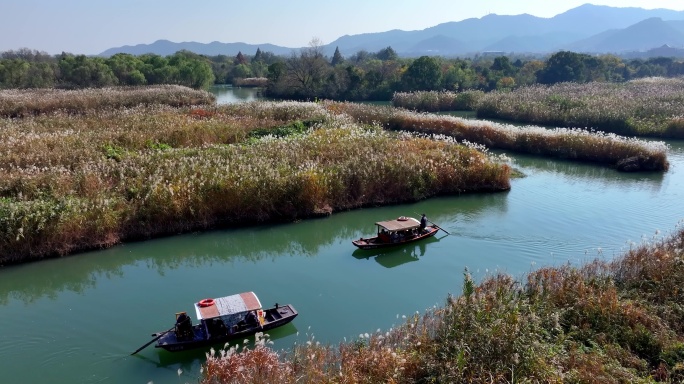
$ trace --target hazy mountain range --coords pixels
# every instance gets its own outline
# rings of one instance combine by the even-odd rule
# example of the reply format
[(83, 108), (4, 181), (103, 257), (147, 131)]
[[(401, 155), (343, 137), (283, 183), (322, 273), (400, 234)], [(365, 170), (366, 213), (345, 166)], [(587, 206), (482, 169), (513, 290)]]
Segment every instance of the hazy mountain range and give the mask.
[[(542, 18), (526, 14), (512, 16), (491, 14), (483, 17), (444, 23), (426, 29), (413, 31), (394, 30), (383, 32), (342, 36), (324, 47), (326, 54), (331, 55), (337, 47), (345, 57), (361, 51), (375, 52), (390, 46), (401, 56), (439, 55), (444, 56), (470, 56), (486, 53), (544, 54), (564, 50), (587, 53), (608, 53), (628, 55), (663, 47), (684, 53), (684, 12), (665, 9), (619, 8), (586, 4), (550, 18)], [(117, 53), (143, 54), (153, 53), (165, 56), (184, 49), (201, 54), (212, 56), (221, 54), (233, 56), (240, 52), (251, 55), (258, 49), (280, 55), (287, 55), (301, 48), (284, 47), (270, 44), (173, 42), (160, 40), (153, 43), (112, 48), (102, 52), (99, 56), (110, 56)]]

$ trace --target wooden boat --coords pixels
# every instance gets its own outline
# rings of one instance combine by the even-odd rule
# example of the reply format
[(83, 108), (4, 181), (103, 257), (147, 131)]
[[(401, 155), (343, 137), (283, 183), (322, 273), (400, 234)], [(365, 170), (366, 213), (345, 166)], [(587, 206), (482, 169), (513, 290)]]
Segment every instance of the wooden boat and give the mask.
[(180, 351), (203, 347), (225, 342), (235, 339), (239, 339), (282, 326), (292, 321), (299, 314), (291, 304), (283, 305), (276, 304), (273, 308), (263, 309), (259, 300), (254, 292), (245, 292), (224, 297), (200, 300), (194, 304), (198, 324), (193, 325), (190, 316), (185, 312), (176, 313), (176, 324), (169, 331), (152, 334), (156, 339), (156, 348), (162, 348), (169, 351)]
[(421, 230), (420, 227), (420, 221), (414, 218), (402, 216), (394, 220), (381, 221), (374, 224), (377, 226), (377, 236), (368, 238), (361, 238), (357, 240), (353, 240), (352, 243), (359, 248), (364, 250), (401, 245), (434, 236), (440, 229), (437, 225), (430, 225)]

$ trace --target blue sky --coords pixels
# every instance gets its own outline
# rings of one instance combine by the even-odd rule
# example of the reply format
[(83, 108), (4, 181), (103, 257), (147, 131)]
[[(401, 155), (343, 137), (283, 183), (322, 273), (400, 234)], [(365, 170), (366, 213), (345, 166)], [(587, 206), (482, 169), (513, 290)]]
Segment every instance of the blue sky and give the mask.
[(306, 46), (314, 37), (327, 44), (344, 35), (387, 31), (392, 29), (419, 30), (445, 22), (481, 17), (491, 13), (510, 15), (526, 13), (541, 17), (550, 17), (586, 3), (619, 7), (662, 8), (684, 10), (684, 0), (563, 0), (344, 0), (340, 1), (318, 0), (262, 0), (257, 2), (230, 0), (0, 0), (0, 51), (28, 48), (55, 54), (63, 51), (81, 54), (97, 54), (109, 48), (126, 45), (147, 44), (162, 39), (178, 42), (189, 41), (208, 43), (213, 41), (257, 44), (270, 43), (292, 48)]

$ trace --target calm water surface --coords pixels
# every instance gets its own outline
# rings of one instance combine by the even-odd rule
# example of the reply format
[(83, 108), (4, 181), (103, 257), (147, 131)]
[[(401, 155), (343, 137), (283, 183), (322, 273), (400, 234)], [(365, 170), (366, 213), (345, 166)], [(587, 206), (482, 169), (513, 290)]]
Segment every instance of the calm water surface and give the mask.
[[(623, 174), (603, 167), (515, 155), (515, 165), (528, 176), (513, 180), (511, 192), (470, 195), (431, 199), (420, 203), (337, 213), (328, 218), (302, 221), (297, 223), (197, 233), (125, 245), (105, 250), (0, 270), (0, 383), (196, 383), (204, 352), (169, 353), (149, 347), (134, 357), (129, 354), (150, 339), (150, 333), (170, 328), (176, 311), (191, 310), (191, 304), (199, 299), (252, 290), (259, 295), (264, 305), (291, 302), (301, 313), (292, 324), (271, 332), (275, 348), (287, 349), (312, 337), (324, 343), (335, 343), (402, 323), (401, 317), (443, 303), (449, 293), (460, 294), (463, 272), (467, 267), (478, 280), (499, 270), (520, 278), (532, 268), (616, 257), (633, 242), (638, 243), (673, 232), (684, 217), (684, 142), (671, 142), (671, 170), (663, 174)], [(350, 240), (374, 233), (374, 221), (423, 212), (448, 231), (422, 243), (382, 253), (356, 251)]]
[(245, 87), (234, 87), (230, 85), (215, 85), (209, 88), (209, 92), (215, 95), (217, 104), (227, 104), (251, 101), (263, 99), (260, 95), (261, 88)]

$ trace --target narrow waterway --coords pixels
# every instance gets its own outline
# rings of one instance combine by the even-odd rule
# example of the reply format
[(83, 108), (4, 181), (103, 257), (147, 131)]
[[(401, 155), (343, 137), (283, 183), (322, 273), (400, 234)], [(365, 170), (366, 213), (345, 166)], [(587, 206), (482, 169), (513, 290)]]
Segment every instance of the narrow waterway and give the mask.
[[(340, 212), (326, 218), (286, 224), (197, 233), (123, 245), (106, 250), (8, 268), (0, 269), (0, 375), (2, 383), (195, 383), (205, 351), (174, 354), (149, 347), (134, 357), (129, 354), (150, 339), (150, 333), (169, 329), (177, 311), (189, 311), (194, 300), (254, 290), (265, 304), (292, 303), (300, 313), (293, 323), (270, 333), (276, 349), (285, 349), (314, 337), (317, 341), (334, 344), (401, 323), (402, 317), (443, 303), (449, 293), (460, 294), (463, 272), (467, 269), (478, 279), (499, 271), (521, 278), (530, 270), (542, 266), (584, 262), (597, 258), (613, 258), (632, 245), (671, 233), (684, 217), (684, 142), (671, 142), (671, 169), (665, 173), (624, 174), (598, 166), (515, 155), (515, 164), (527, 177), (513, 180), (510, 192), (437, 198), (414, 204)], [(411, 246), (378, 253), (356, 251), (350, 240), (375, 233), (373, 222), (405, 215), (416, 216), (421, 213), (450, 232)]]

